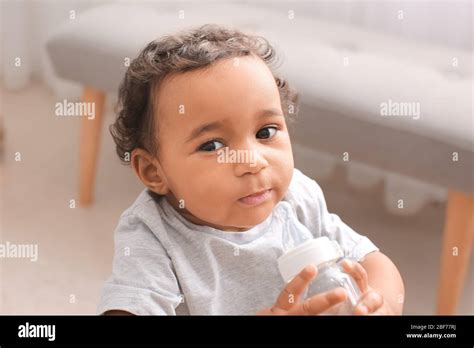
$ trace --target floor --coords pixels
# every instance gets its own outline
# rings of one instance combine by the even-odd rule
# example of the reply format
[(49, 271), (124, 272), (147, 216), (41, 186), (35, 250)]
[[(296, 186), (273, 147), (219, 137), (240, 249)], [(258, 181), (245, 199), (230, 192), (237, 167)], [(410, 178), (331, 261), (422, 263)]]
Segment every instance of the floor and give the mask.
[[(80, 118), (58, 117), (54, 114), (56, 100), (52, 93), (38, 82), (19, 92), (7, 92), (1, 89), (2, 103), (0, 112), (3, 116), (6, 133), (3, 161), (0, 166), (1, 192), (0, 239), (2, 243), (38, 244), (39, 252), (37, 262), (24, 258), (0, 258), (0, 314), (94, 314), (103, 282), (110, 272), (113, 253), (113, 231), (120, 214), (135, 198), (142, 188), (130, 169), (121, 165), (115, 155), (112, 140), (104, 126), (95, 192), (96, 202), (91, 208), (73, 207), (73, 200), (77, 199), (78, 165), (78, 135)], [(355, 229), (373, 240), (398, 266), (405, 282), (406, 292), (405, 314), (434, 314), (435, 306), (445, 204), (430, 204), (415, 216), (402, 217), (389, 214), (382, 203), (382, 187), (377, 186), (369, 190), (359, 191), (350, 187), (345, 180), (345, 171), (339, 166), (328, 179), (319, 182), (325, 193), (329, 208)], [(458, 314), (473, 314), (474, 270), (472, 257), (469, 274), (458, 310)], [(105, 123), (110, 124), (114, 118), (110, 107)]]

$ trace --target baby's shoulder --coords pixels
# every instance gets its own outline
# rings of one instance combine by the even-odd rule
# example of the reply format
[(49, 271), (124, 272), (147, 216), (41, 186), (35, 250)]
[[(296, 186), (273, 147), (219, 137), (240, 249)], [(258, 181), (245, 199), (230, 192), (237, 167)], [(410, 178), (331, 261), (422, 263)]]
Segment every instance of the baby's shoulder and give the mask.
[(290, 184), (286, 193), (283, 200), (287, 201), (294, 206), (297, 205), (306, 205), (308, 204), (312, 206), (312, 208), (324, 201), (324, 196), (321, 188), (317, 182), (313, 179), (309, 177), (304, 174), (299, 170), (295, 168), (293, 174)]
[(160, 231), (164, 230), (162, 219), (163, 214), (160, 212), (161, 208), (149, 191), (146, 189), (141, 192), (133, 203), (121, 214), (114, 235), (115, 242), (129, 243), (135, 245), (143, 245), (143, 247), (148, 247), (162, 243), (162, 234)]

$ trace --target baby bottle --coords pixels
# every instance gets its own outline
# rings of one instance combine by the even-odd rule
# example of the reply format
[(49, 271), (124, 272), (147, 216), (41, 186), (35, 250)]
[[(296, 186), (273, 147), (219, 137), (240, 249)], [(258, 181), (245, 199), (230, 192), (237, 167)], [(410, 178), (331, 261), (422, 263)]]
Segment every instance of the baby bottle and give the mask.
[(311, 232), (302, 224), (298, 221), (291, 205), (286, 202), (280, 202), (277, 207), (279, 214), (283, 221), (282, 238), (284, 253), (278, 260), (278, 268), (285, 282), (290, 281), (309, 264), (317, 265), (318, 271), (317, 276), (308, 287), (304, 297), (308, 298), (314, 295), (332, 290), (338, 287), (343, 287), (346, 291), (348, 296), (346, 301), (332, 307), (322, 314), (343, 315), (353, 314), (353, 310), (360, 299), (361, 294), (357, 285), (351, 276), (343, 271), (341, 264), (344, 255), (342, 250), (337, 242), (331, 240), (327, 237), (313, 238)]

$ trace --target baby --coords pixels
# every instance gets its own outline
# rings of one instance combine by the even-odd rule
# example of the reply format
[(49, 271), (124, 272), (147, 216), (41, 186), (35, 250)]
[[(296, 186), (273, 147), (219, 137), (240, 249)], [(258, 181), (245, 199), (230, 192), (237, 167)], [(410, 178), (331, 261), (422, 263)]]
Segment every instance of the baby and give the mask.
[(132, 205), (122, 214), (115, 233), (115, 253), (112, 275), (104, 286), (98, 310), (101, 314), (297, 314), (322, 314), (347, 299), (347, 293), (341, 288), (303, 300), (305, 289), (317, 275), (317, 268), (310, 264), (285, 285), (278, 269), (277, 258), (283, 254), (281, 224), (276, 206), (289, 201), (296, 218), (316, 237), (326, 236), (339, 242), (345, 254), (344, 268), (356, 281), (363, 294), (353, 314), (402, 314), (404, 293), (403, 282), (395, 265), (367, 238), (357, 233), (328, 211), (322, 191), (318, 184), (295, 168), (287, 124), (297, 113), (297, 95), (288, 83), (274, 74), (275, 52), (265, 39), (215, 25), (205, 26), (151, 42), (130, 65), (119, 91), (118, 118), (111, 128), (119, 157), (131, 166), (146, 188)]

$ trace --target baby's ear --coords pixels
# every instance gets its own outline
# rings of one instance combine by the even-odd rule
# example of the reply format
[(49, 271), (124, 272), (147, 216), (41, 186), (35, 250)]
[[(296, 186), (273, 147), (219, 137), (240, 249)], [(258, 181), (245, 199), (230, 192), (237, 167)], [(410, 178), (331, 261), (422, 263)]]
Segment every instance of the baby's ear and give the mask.
[(160, 164), (158, 160), (151, 155), (150, 153), (143, 149), (138, 148), (133, 150), (132, 154), (131, 163), (132, 167), (136, 174), (146, 187), (147, 187), (154, 192), (161, 195), (166, 195), (169, 191), (168, 184), (165, 176)]

